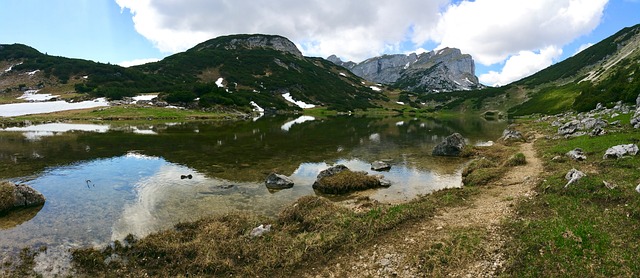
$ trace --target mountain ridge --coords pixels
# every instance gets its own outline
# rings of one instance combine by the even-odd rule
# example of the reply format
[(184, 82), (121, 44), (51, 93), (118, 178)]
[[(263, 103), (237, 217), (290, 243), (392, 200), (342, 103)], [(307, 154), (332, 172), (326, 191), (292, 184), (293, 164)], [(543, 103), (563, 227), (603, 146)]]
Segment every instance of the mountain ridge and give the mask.
[(470, 54), (462, 54), (460, 50), (455, 48), (444, 48), (442, 49), (418, 54), (414, 53), (406, 54), (388, 54), (367, 59), (359, 63), (349, 61), (345, 62), (333, 54), (326, 59), (350, 70), (355, 74), (369, 81), (389, 85), (403, 90), (422, 93), (444, 92), (482, 88), (475, 74), (475, 64)]

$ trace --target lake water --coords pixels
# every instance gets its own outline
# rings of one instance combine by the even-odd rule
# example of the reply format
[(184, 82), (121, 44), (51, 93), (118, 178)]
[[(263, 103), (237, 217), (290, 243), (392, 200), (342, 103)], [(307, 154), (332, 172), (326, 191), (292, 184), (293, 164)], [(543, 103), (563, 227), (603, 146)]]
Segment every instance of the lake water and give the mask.
[[(507, 123), (485, 121), (479, 118), (444, 121), (408, 118), (372, 118), (349, 116), (320, 119), (310, 117), (278, 116), (243, 122), (148, 123), (136, 125), (114, 124), (54, 124), (0, 129), (0, 178), (31, 185), (47, 197), (46, 204), (41, 208), (22, 210), (0, 218), (0, 253), (15, 252), (25, 246), (47, 246), (51, 249), (85, 246), (101, 246), (113, 240), (120, 240), (130, 233), (139, 236), (170, 227), (177, 223), (230, 212), (241, 212), (276, 215), (281, 208), (302, 196), (316, 194), (311, 186), (318, 172), (339, 162), (353, 169), (384, 175), (393, 186), (339, 198), (326, 196), (335, 201), (344, 202), (363, 194), (384, 202), (403, 202), (438, 189), (460, 186), (460, 173), (466, 159), (430, 157), (431, 149), (444, 138), (454, 132), (460, 132), (472, 144), (483, 145), (499, 137)], [(264, 185), (264, 178), (273, 171), (290, 176), (295, 182), (294, 188), (270, 192)], [(370, 170), (370, 163), (376, 160), (387, 160), (392, 166), (391, 171), (378, 173)], [(191, 175), (191, 179), (180, 176)]]

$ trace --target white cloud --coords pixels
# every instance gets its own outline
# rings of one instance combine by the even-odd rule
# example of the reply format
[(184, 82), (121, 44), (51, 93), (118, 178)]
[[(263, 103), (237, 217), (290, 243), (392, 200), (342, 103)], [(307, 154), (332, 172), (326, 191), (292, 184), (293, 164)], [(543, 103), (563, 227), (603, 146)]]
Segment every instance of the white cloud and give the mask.
[(309, 0), (305, 1), (289, 0), (271, 0), (258, 3), (250, 0), (219, 1), (199, 0), (184, 1), (164, 0), (115, 0), (124, 12), (128, 11), (132, 13), (136, 31), (154, 43), (161, 51), (172, 53), (185, 50), (205, 40), (223, 35), (243, 33), (258, 33), (282, 35), (294, 41), (301, 49), (305, 55), (326, 57), (332, 54), (338, 54), (341, 58), (358, 61), (383, 53), (385, 50), (399, 52), (399, 42), (403, 41), (412, 28), (431, 28), (437, 21), (440, 10), (448, 4), (449, 0), (424, 1), (420, 0), (406, 0), (401, 3), (383, 0), (358, 1), (354, 0)]
[(548, 0), (526, 1), (500, 0), (478, 0), (474, 2), (463, 1), (458, 5), (451, 5), (441, 16), (437, 27), (432, 30), (423, 30), (414, 37), (414, 41), (418, 43), (431, 39), (440, 42), (439, 48), (446, 46), (460, 48), (463, 52), (471, 54), (477, 62), (486, 65), (496, 64), (521, 51), (536, 51), (550, 45), (561, 47), (579, 37), (590, 32), (599, 25), (607, 0)]
[(501, 72), (491, 71), (490, 72), (479, 76), (479, 81), (484, 84), (495, 86), (505, 85), (512, 82), (539, 71), (551, 65), (555, 59), (559, 58), (563, 51), (561, 49), (554, 46), (550, 46), (543, 49), (538, 53), (530, 51), (521, 51), (516, 55), (511, 56), (506, 62)]
[(161, 59), (153, 58), (150, 58), (146, 59), (137, 59), (129, 61), (125, 61), (118, 63), (118, 65), (124, 67), (128, 67), (145, 64), (147, 63), (156, 62), (160, 60)]
[(136, 31), (151, 41), (161, 51), (171, 53), (183, 51), (205, 40), (223, 35), (249, 33), (277, 34), (289, 38), (300, 48), (304, 55), (326, 57), (334, 53), (344, 60), (360, 61), (384, 53), (406, 53), (408, 44), (413, 44), (414, 49), (424, 51), (424, 44), (439, 44), (438, 48), (449, 47), (461, 48), (462, 52), (471, 54), (476, 62), (486, 65), (504, 63), (505, 67), (500, 73), (495, 72), (485, 76), (486, 80), (506, 81), (508, 76), (516, 80), (525, 76), (515, 76), (517, 72), (530, 74), (529, 70), (553, 60), (542, 54), (550, 47), (557, 51), (581, 36), (587, 34), (599, 25), (608, 0), (532, 0), (524, 1), (502, 0), (480, 0), (470, 1), (436, 0), (432, 1), (416, 0), (393, 1), (381, 0), (358, 1), (354, 0), (271, 0), (258, 3), (250, 0), (219, 1), (201, 0), (182, 1), (168, 0), (115, 0), (122, 10), (132, 14)]
[(574, 56), (579, 53), (588, 48), (594, 45), (593, 43), (585, 43), (587, 44), (582, 44), (576, 51), (572, 56)]

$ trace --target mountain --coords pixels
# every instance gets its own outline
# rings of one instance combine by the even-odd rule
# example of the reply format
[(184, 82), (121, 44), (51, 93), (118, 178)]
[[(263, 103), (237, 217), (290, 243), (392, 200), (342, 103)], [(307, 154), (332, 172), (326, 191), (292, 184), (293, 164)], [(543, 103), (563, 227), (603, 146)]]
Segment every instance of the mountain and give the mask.
[(535, 113), (556, 114), (571, 110), (582, 112), (594, 109), (599, 102), (611, 108), (618, 101), (635, 104), (636, 97), (640, 94), (640, 80), (637, 76), (640, 70), (640, 24), (625, 28), (620, 31), (565, 60), (557, 63), (530, 76), (501, 87), (478, 90), (440, 94), (420, 95), (416, 101), (423, 103), (432, 103), (432, 109), (448, 109), (464, 111), (474, 110), (487, 111), (499, 111), (507, 113), (511, 116), (521, 116)]
[(408, 55), (397, 54), (393, 55), (385, 55), (368, 59), (360, 63), (344, 62), (334, 55), (327, 58), (331, 62), (344, 67), (361, 77), (372, 82), (385, 84), (412, 92), (442, 92), (477, 89), (481, 87), (475, 74), (475, 66), (472, 57), (467, 54), (462, 54), (459, 49), (451, 48), (445, 48), (440, 50), (417, 54), (413, 53)]
[[(0, 45), (0, 71), (0, 92), (23, 90), (27, 87), (47, 88), (66, 84), (65, 89), (73, 88), (76, 92), (115, 99), (142, 93), (157, 92), (163, 98), (171, 102), (200, 107), (223, 106), (250, 109), (254, 103), (261, 107), (276, 110), (296, 110), (301, 109), (285, 98), (342, 111), (375, 107), (375, 102), (388, 99), (381, 93), (363, 85), (363, 80), (340, 67), (321, 58), (304, 57), (292, 42), (281, 36), (263, 35), (257, 34), (224, 36), (206, 41), (184, 52), (175, 54), (157, 62), (128, 68), (82, 60), (47, 55), (25, 45)], [(34, 81), (38, 84), (22, 86), (18, 82)]]

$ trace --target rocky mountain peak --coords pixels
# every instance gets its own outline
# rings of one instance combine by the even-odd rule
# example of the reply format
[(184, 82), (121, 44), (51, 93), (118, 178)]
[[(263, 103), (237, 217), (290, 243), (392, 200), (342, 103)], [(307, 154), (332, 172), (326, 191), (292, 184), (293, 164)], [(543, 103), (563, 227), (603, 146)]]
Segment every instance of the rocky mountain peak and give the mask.
[(251, 35), (234, 35), (217, 38), (203, 43), (195, 47), (198, 51), (211, 47), (218, 48), (223, 48), (226, 50), (231, 50), (240, 48), (249, 49), (257, 49), (262, 48), (273, 49), (282, 52), (291, 54), (299, 58), (303, 58), (301, 51), (297, 48), (295, 44), (285, 37), (273, 35), (253, 34)]
[(369, 81), (398, 87), (405, 90), (420, 92), (434, 92), (464, 90), (474, 89), (481, 86), (475, 74), (475, 65), (471, 56), (463, 53), (457, 48), (444, 48), (439, 50), (417, 54), (416, 53), (406, 54), (385, 55), (371, 58), (359, 63), (341, 61), (337, 56), (333, 55), (327, 59), (332, 62), (350, 70), (355, 74)]

